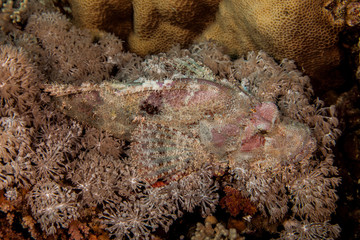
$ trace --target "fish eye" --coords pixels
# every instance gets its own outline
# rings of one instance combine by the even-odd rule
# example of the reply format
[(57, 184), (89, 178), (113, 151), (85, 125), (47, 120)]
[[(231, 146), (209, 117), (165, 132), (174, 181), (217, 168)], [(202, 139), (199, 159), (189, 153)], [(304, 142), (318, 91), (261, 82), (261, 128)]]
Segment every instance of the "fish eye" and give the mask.
[(261, 135), (265, 135), (269, 132), (267, 130), (263, 129), (258, 129), (257, 133)]

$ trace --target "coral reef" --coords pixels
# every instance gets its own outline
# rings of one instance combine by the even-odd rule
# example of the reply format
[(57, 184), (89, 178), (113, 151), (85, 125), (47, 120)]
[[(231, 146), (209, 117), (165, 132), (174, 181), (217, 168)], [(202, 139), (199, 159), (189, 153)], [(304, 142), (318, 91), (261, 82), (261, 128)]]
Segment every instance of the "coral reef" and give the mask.
[[(263, 224), (256, 225), (250, 217), (246, 218), (253, 232), (269, 230), (265, 225), (270, 223), (283, 228), (283, 232), (273, 233), (274, 237), (307, 236), (317, 239), (339, 236), (339, 226), (330, 220), (336, 206), (336, 187), (340, 182), (332, 162), (332, 148), (339, 133), (333, 106), (325, 108), (321, 101), (313, 97), (309, 78), (296, 69), (294, 62), (285, 60), (278, 64), (264, 52), (250, 52), (246, 57), (233, 61), (216, 44), (209, 42), (193, 45), (187, 49), (173, 48), (169, 52), (142, 58), (123, 50), (121, 41), (113, 35), (105, 33), (94, 39), (89, 31), (76, 28), (62, 14), (38, 10), (42, 7), (33, 7), (36, 11), (27, 19), (23, 30), (15, 29), (1, 39), (0, 54), (0, 105), (0, 131), (1, 137), (0, 158), (1, 216), (7, 216), (1, 221), (11, 228), (17, 222), (28, 237), (40, 239), (61, 237), (103, 239), (107, 235), (117, 239), (150, 239), (157, 230), (168, 232), (177, 220), (190, 213), (205, 217), (214, 213), (219, 203), (220, 196), (225, 189), (235, 189), (257, 209), (252, 218), (262, 219)], [(231, 230), (233, 236), (248, 234)]]
[(99, 29), (114, 33), (121, 39), (126, 39), (132, 30), (133, 21), (133, 17), (132, 0), (121, 0), (123, 1), (115, 0), (106, 1), (98, 0), (86, 1), (70, 0), (71, 11), (74, 16), (76, 16), (75, 21), (78, 26), (85, 27), (93, 31), (98, 34)]
[(240, 237), (235, 228), (226, 229), (223, 224), (219, 223), (218, 222), (216, 218), (212, 216), (210, 216), (205, 219), (204, 224), (200, 223), (197, 223), (197, 226), (195, 232), (191, 238), (193, 240), (215, 239), (234, 240), (240, 240), (245, 239)]
[(39, 83), (42, 78), (40, 71), (32, 64), (28, 62), (28, 58), (24, 49), (18, 48), (8, 45), (2, 46), (0, 51), (1, 61), (1, 66), (0, 71), (2, 78), (1, 86), (2, 106), (7, 106), (8, 108), (12, 108), (16, 111), (22, 113), (28, 110), (33, 102), (39, 98)]
[(181, 1), (128, 1), (89, 1), (69, 0), (75, 21), (80, 26), (92, 29), (109, 31), (116, 34), (122, 39), (126, 40), (130, 50), (142, 56), (169, 50), (174, 44), (178, 43), (184, 47), (195, 41), (214, 40), (224, 46), (229, 54), (243, 55), (252, 50), (264, 50), (279, 60), (286, 58), (295, 60), (297, 65), (309, 75), (319, 78), (329, 70), (340, 64), (341, 54), (338, 44), (339, 34), (345, 27), (356, 25), (359, 21), (359, 3), (352, 0), (338, 0), (296, 1), (292, 0), (284, 1), (277, 0), (257, 1), (239, 0)]
[(240, 191), (232, 187), (228, 186), (226, 186), (223, 191), (224, 191), (226, 195), (220, 200), (220, 205), (222, 208), (226, 208), (226, 209), (230, 214), (230, 215), (234, 217), (238, 215), (241, 211), (242, 212), (246, 215), (254, 215), (256, 211), (256, 207), (252, 205), (252, 204), (249, 199), (245, 198), (242, 196)]
[(117, 0), (107, 1), (89, 1), (69, 0), (70, 4), (76, 23), (80, 26), (96, 30), (104, 30), (114, 33), (122, 39), (128, 40), (128, 44), (131, 50), (136, 53), (143, 56), (147, 54), (155, 53), (169, 50), (174, 43), (190, 44), (200, 31), (204, 29), (214, 20), (216, 11), (220, 0), (182, 1), (169, 0), (165, 1), (143, 1), (131, 0), (121, 1)]
[(220, 0), (179, 1), (174, 0), (170, 1), (147, 1), (146, 4), (140, 0), (132, 0), (134, 21), (128, 40), (129, 48), (134, 52), (140, 55), (144, 56), (148, 54), (161, 52), (169, 50), (174, 43), (179, 43), (183, 46), (190, 44), (194, 38), (214, 20), (215, 14)]
[[(95, 41), (90, 32), (80, 30), (72, 26), (68, 19), (63, 15), (54, 16), (54, 13), (44, 13), (40, 15), (32, 15), (28, 20), (26, 27), (26, 32), (30, 34), (39, 41), (35, 44), (43, 46), (39, 53), (41, 57), (39, 60), (47, 64), (46, 75), (50, 76), (50, 81), (72, 83), (76, 84), (79, 79), (91, 82), (100, 82), (105, 79), (109, 78), (115, 64), (118, 61), (122, 62), (118, 57), (123, 57), (122, 50), (123, 49), (121, 41), (117, 38), (109, 34), (105, 37), (99, 40), (98, 44), (95, 44)], [(55, 21), (59, 22), (58, 28), (53, 28)], [(73, 57), (69, 58), (70, 54)], [(74, 38), (76, 35), (78, 39)], [(39, 65), (45, 65), (40, 63)]]
[(6, 0), (4, 1), (0, 1), (0, 7), (1, 11), (0, 16), (1, 30), (7, 32), (14, 28), (15, 27), (8, 23), (10, 22), (15, 23), (20, 23), (24, 21), (24, 15), (27, 11), (28, 0), (14, 1), (10, 0)]
[(33, 215), (41, 225), (42, 229), (48, 234), (53, 234), (56, 232), (56, 228), (62, 227), (67, 228), (70, 221), (77, 218), (79, 214), (77, 210), (76, 196), (74, 192), (69, 189), (61, 187), (57, 183), (48, 181), (43, 182), (39, 181), (32, 189), (28, 196), (29, 200), (28, 201)]
[(316, 223), (300, 222), (296, 220), (289, 220), (284, 223), (285, 230), (281, 235), (280, 239), (316, 239), (333, 239), (333, 237), (338, 235), (338, 233), (340, 230), (338, 226), (330, 225), (327, 221), (322, 223)]
[(340, 52), (337, 45), (339, 33), (346, 25), (344, 20), (348, 17), (343, 14), (346, 3), (343, 1), (328, 1), (324, 0), (310, 1), (295, 1), (291, 0), (287, 1), (272, 0), (266, 1), (252, 1), (244, 0), (240, 1), (232, 0), (225, 0), (220, 3), (216, 19), (202, 34), (198, 39), (213, 39), (227, 47), (229, 53), (236, 54), (244, 54), (250, 50), (263, 50), (270, 54), (277, 59), (289, 58), (294, 60), (301, 69), (312, 76), (322, 74), (330, 68), (339, 64), (340, 58)]

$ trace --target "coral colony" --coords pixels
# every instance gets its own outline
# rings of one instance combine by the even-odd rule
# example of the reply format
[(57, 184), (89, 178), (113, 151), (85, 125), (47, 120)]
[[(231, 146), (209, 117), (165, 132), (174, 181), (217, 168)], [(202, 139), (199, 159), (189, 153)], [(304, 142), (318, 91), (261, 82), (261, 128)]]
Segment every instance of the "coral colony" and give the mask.
[(165, 0), (95, 0), (67, 0), (70, 4), (75, 23), (79, 26), (98, 31), (104, 30), (115, 34), (125, 41), (131, 51), (141, 56), (158, 52), (167, 52), (176, 42), (183, 47), (195, 42), (213, 40), (225, 47), (226, 53), (244, 55), (250, 51), (263, 50), (279, 61), (285, 58), (295, 60), (298, 66), (313, 77), (318, 77), (325, 74), (340, 63), (341, 53), (338, 42), (340, 32), (348, 26), (353, 26), (360, 22), (359, 12), (360, 6), (359, 2), (355, 0), (189, 0), (185, 1)]
[[(28, 4), (31, 11), (23, 30), (14, 30), (8, 34), (2, 33), (0, 51), (0, 209), (4, 222), (10, 226), (15, 222), (30, 238), (41, 239), (53, 236), (65, 236), (72, 239), (150, 239), (158, 230), (167, 231), (185, 213), (201, 214), (204, 218), (222, 208), (232, 216), (244, 220), (244, 232), (238, 232), (237, 236), (265, 230), (277, 239), (331, 239), (339, 236), (340, 227), (329, 220), (336, 207), (336, 187), (340, 181), (332, 161), (332, 148), (339, 133), (334, 107), (324, 107), (321, 101), (313, 97), (309, 78), (298, 71), (292, 61), (284, 60), (279, 65), (264, 52), (250, 52), (247, 56), (233, 61), (214, 43), (206, 42), (193, 45), (186, 49), (175, 47), (166, 53), (141, 57), (123, 50), (121, 40), (107, 32), (94, 41), (91, 32), (73, 26), (64, 15), (43, 9), (41, 4)], [(7, 232), (0, 230), (0, 238), (20, 238), (19, 233), (10, 227)], [(202, 240), (200, 230), (192, 237)]]

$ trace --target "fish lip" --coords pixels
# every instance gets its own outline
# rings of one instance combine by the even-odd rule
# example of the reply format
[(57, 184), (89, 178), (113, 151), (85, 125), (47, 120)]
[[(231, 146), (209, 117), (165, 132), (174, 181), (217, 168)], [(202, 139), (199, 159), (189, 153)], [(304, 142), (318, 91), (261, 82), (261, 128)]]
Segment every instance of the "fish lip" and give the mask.
[[(285, 123), (286, 132), (291, 136), (292, 135), (296, 137), (293, 139), (293, 143), (289, 142), (289, 146), (295, 146), (295, 151), (289, 154), (287, 162), (297, 163), (303, 159), (308, 158), (311, 156), (314, 151), (316, 151), (317, 146), (317, 142), (315, 138), (314, 138), (310, 129), (308, 126), (299, 122), (294, 122), (294, 120), (290, 120), (292, 122), (288, 123)], [(285, 122), (289, 121), (289, 120), (285, 120)]]
[(285, 164), (289, 162), (293, 163), (297, 163), (303, 160), (304, 159), (309, 159), (316, 150), (317, 146), (315, 138), (311, 136), (308, 136), (299, 147), (296, 152), (295, 150), (289, 157), (287, 161), (282, 161), (284, 162), (281, 164)]
[(290, 119), (285, 118), (270, 131), (268, 136), (264, 136), (264, 145), (256, 147), (247, 151), (240, 147), (231, 154), (230, 154), (228, 159), (230, 168), (234, 169), (237, 165), (241, 165), (242, 162), (251, 166), (257, 166), (265, 170), (275, 169), (290, 164), (295, 164), (305, 159), (309, 159), (317, 148), (317, 142), (308, 126)]

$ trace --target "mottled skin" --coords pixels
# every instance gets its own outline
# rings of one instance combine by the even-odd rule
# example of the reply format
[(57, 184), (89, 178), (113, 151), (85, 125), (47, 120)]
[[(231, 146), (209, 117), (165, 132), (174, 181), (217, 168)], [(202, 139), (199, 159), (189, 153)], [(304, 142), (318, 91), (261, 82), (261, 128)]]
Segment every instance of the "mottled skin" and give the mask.
[(131, 51), (143, 56), (149, 54), (166, 51), (172, 46), (177, 43), (184, 47), (192, 42), (212, 39), (222, 44), (230, 54), (244, 54), (251, 50), (263, 50), (269, 53), (278, 60), (285, 58), (293, 59), (308, 74), (318, 76), (339, 64), (342, 55), (337, 45), (339, 32), (348, 24), (353, 25), (357, 23), (359, 18), (358, 9), (354, 10), (353, 2), (347, 11), (347, 4), (355, 1), (349, 0), (342, 1), (336, 0), (206, 0), (151, 0), (147, 1), (129, 0), (113, 0), (109, 1), (101, 0), (70, 0), (75, 22), (84, 27), (97, 30), (106, 30), (114, 33), (127, 42)]
[(315, 148), (315, 141), (308, 127), (290, 119), (282, 118), (275, 104), (267, 102), (263, 103), (257, 101), (254, 97), (231, 85), (200, 79), (176, 79), (178, 80), (150, 81), (135, 85), (108, 83), (100, 85), (77, 87), (69, 86), (65, 88), (54, 85), (47, 86), (46, 90), (55, 96), (61, 110), (68, 115), (82, 122), (106, 131), (116, 136), (130, 140), (131, 144), (129, 155), (139, 167), (139, 174), (151, 184), (169, 183), (200, 169), (206, 163), (213, 165), (216, 170), (215, 174), (222, 172), (227, 168), (234, 169), (245, 163), (261, 165), (264, 170), (279, 167), (283, 164), (290, 162), (297, 162), (310, 156)]

